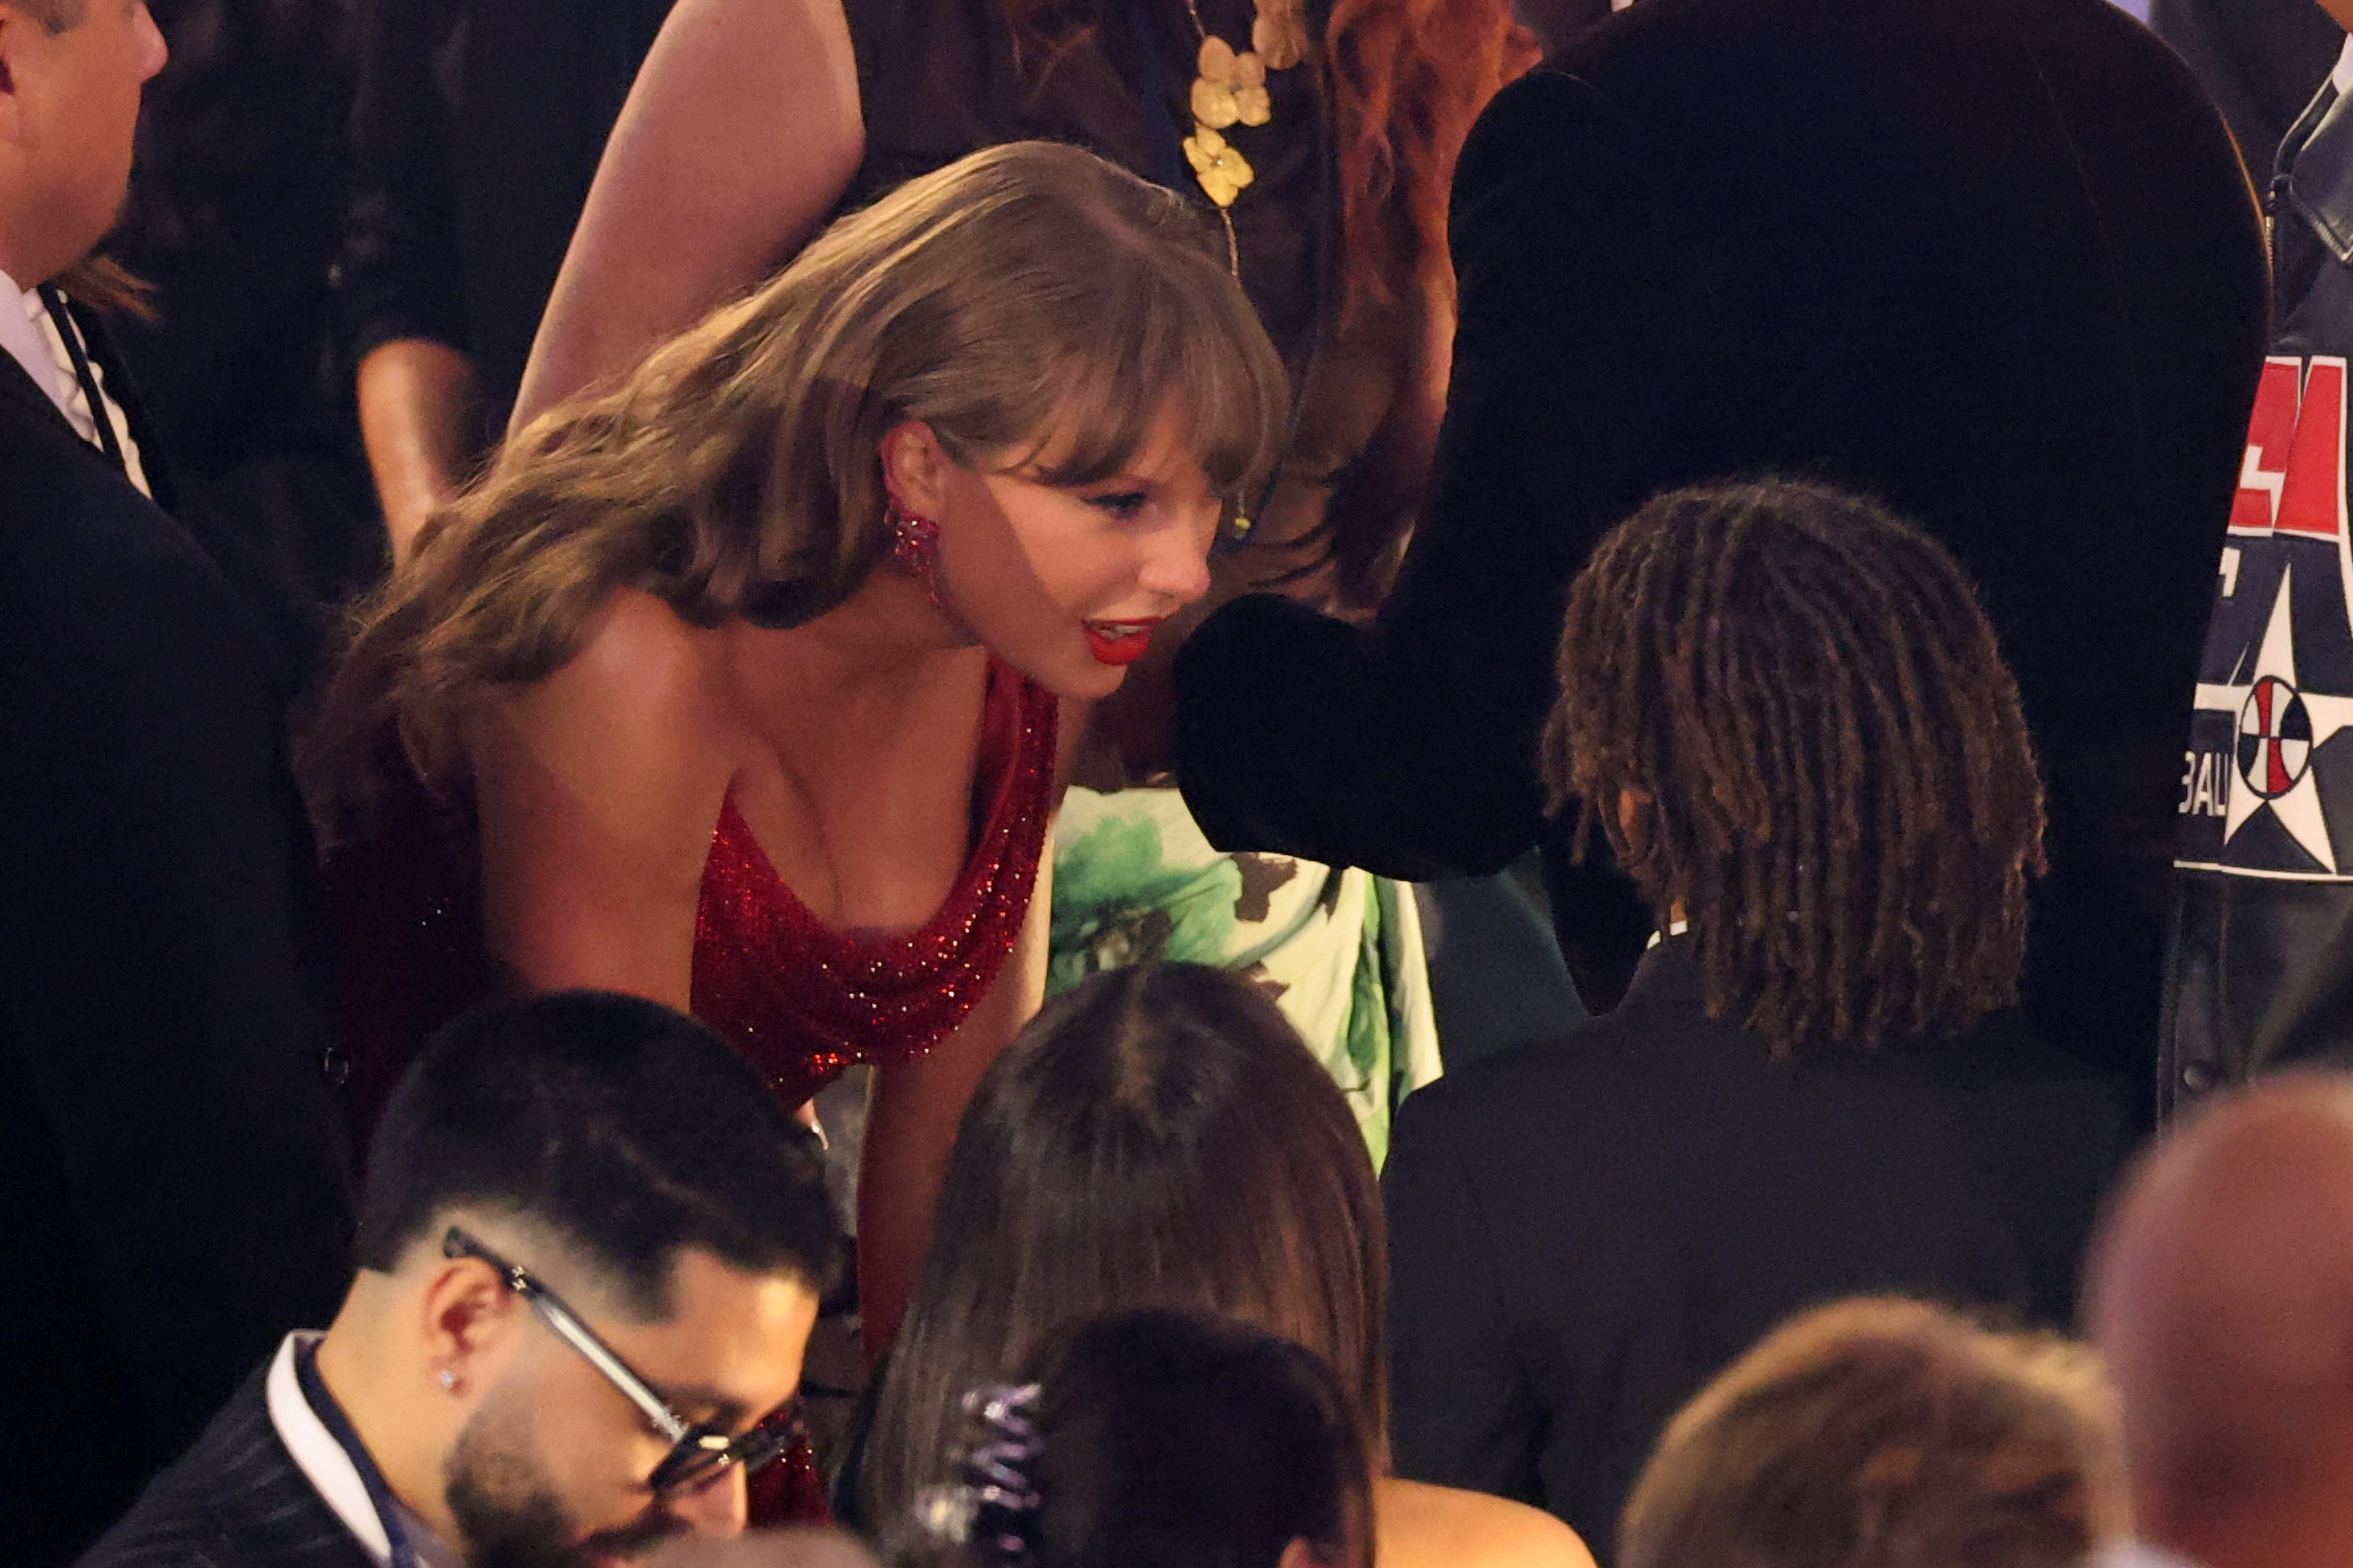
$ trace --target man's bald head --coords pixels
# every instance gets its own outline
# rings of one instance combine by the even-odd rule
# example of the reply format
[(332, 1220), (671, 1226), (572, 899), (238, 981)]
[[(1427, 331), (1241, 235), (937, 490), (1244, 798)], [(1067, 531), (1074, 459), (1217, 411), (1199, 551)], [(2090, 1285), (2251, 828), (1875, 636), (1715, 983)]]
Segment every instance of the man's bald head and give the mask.
[(2353, 1560), (2353, 1076), (2299, 1074), (2226, 1097), (2156, 1147), (2130, 1176), (2092, 1253), (2091, 1307), (2094, 1335), (2119, 1384), (2141, 1531), (2146, 1537), (2221, 1568)]

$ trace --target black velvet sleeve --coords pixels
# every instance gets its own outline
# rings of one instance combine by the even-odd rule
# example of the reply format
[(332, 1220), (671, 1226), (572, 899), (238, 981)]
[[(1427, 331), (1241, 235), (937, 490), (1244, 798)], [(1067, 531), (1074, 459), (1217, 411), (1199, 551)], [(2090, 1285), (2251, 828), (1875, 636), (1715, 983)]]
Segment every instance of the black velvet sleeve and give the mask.
[(1541, 1414), (1516, 1366), (1493, 1240), (1456, 1149), (1459, 1123), (1442, 1083), (1412, 1095), (1400, 1109), (1383, 1177), (1392, 1276), (1389, 1317), (1394, 1469), (1403, 1478), (1467, 1488), (1541, 1505), (1536, 1458), (1542, 1439)]
[(1279, 850), (1413, 879), (1494, 870), (1532, 844), (1543, 805), (1533, 754), (1554, 688), (1551, 670), (1567, 584), (1603, 531), (1642, 501), (1643, 450), (1663, 439), (1651, 388), (1673, 383), (1678, 350), (1668, 339), (1681, 265), (1663, 242), (1642, 149), (1598, 92), (1568, 75), (1541, 71), (1502, 93), (1476, 128), (1458, 168), (1452, 218), (1461, 309), (1437, 486), (1391, 598), (1374, 627), (1363, 632), (1262, 595), (1237, 601), (1206, 621), (1177, 657), (1177, 765), (1188, 806), (1220, 848)]
[(451, 83), (456, 73), (451, 8), (434, 0), (361, 0), (359, 74), (352, 118), (352, 191), (335, 279), (340, 324), (353, 361), (394, 338), (424, 338), (469, 351), (449, 152)]

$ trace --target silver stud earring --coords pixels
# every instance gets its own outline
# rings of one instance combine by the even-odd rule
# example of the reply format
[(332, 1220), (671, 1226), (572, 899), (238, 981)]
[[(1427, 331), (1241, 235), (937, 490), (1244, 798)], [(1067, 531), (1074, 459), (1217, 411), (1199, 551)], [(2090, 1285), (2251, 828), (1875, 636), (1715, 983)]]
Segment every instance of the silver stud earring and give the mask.
[(452, 1368), (444, 1367), (438, 1370), (438, 1380), (445, 1391), (456, 1394), (460, 1387), (460, 1378)]

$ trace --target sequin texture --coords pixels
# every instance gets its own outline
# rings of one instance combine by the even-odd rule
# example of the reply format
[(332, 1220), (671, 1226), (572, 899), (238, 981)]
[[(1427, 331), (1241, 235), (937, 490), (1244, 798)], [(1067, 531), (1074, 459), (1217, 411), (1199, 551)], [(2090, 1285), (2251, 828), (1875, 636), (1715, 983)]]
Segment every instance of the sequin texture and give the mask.
[(988, 990), (1020, 937), (1043, 849), (1055, 773), (1058, 705), (1052, 694), (1002, 665), (993, 665), (975, 783), (994, 790), (964, 871), (940, 909), (916, 931), (886, 938), (846, 937), (824, 926), (782, 880), (730, 801), (722, 809), (702, 882), (692, 975), (692, 1009), (766, 1075), (783, 1102), (799, 1103), (854, 1063), (894, 1064), (922, 1055), (958, 1026)]

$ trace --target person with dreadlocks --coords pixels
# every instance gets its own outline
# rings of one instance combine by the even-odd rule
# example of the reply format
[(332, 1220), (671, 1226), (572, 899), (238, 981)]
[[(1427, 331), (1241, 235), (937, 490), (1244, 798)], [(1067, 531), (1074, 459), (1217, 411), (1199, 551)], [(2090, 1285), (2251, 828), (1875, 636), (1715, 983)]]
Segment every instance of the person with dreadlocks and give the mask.
[(1661, 928), (1617, 1010), (1566, 1038), (1506, 1051), (1416, 1093), (1401, 1110), (1384, 1183), (1395, 1280), (1391, 1317), (1397, 1473), (1516, 1497), (1550, 1509), (1591, 1541), (1606, 1541), (1644, 1459), (1675, 1410), (1760, 1334), (1795, 1309), (1842, 1294), (1899, 1291), (2064, 1324), (2081, 1247), (2133, 1122), (2124, 1084), (2076, 1064), (2024, 1027), (2015, 1010), (2027, 929), (2027, 881), (2042, 865), (2043, 798), (2016, 686), (1969, 580), (1943, 547), (1871, 501), (1812, 482), (1762, 480), (1668, 492), (1608, 534), (1572, 588), (1541, 765), (1556, 805), (1575, 799), (1579, 838), (1603, 832), (1644, 892)]

